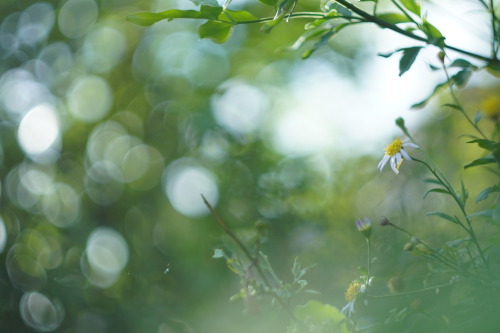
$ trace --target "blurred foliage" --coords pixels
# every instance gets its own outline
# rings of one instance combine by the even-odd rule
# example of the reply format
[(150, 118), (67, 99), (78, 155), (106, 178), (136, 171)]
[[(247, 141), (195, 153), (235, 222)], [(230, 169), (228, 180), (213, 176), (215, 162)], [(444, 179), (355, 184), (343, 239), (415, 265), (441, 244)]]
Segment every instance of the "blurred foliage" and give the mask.
[[(442, 72), (443, 82), (431, 97), (449, 106), (439, 108), (412, 134), (462, 196), (461, 178), (469, 194), (467, 208), (474, 216), (474, 231), (483, 246), (491, 276), (485, 281), (466, 278), (465, 271), (482, 276), (485, 268), (471, 240), (449, 242), (471, 236), (439, 214), (424, 216), (433, 210), (460, 217), (460, 209), (449, 199), (450, 193), (435, 191), (422, 198), (433, 185), (420, 181), (431, 176), (421, 164), (405, 162), (397, 178), (387, 170), (380, 177), (375, 167), (383, 148), (372, 155), (286, 154), (273, 143), (273, 127), (285, 99), (294, 102), (285, 88), (302, 56), (332, 62), (355, 80), (362, 75), (366, 49), (372, 47), (371, 39), (329, 21), (335, 17), (350, 23), (370, 20), (345, 18), (353, 13), (348, 1), (270, 1), (233, 1), (227, 10), (215, 1), (159, 1), (117, 0), (17, 1), (9, 0), (0, 2), (0, 166), (1, 170), (0, 221), (0, 330), (8, 332), (286, 332), (349, 332), (357, 329), (340, 310), (346, 303), (345, 290), (350, 285), (359, 330), (378, 332), (464, 332), (473, 329), (491, 333), (499, 326), (494, 312), (498, 307), (499, 254), (497, 184), (498, 86), (465, 86), (470, 76), (496, 71), (496, 58), (447, 59), (430, 69)], [(418, 47), (395, 48), (400, 55), (400, 76), (418, 59), (422, 42), (442, 51), (448, 50), (440, 31), (426, 20), (417, 1), (399, 1), (404, 14), (373, 15), (393, 28), (408, 24), (403, 31), (421, 31)], [(402, 250), (413, 239), (395, 229), (376, 225), (379, 215), (417, 236), (413, 249), (425, 243), (437, 251), (474, 251), (473, 259), (453, 272), (424, 258), (428, 254)], [(371, 252), (367, 258), (365, 240), (354, 226), (355, 218), (372, 215)], [(461, 88), (459, 95), (440, 94), (449, 84)], [(251, 20), (267, 16), (266, 22), (252, 25), (227, 23)], [(489, 138), (462, 137), (474, 131), (479, 126)], [(320, 16), (302, 17), (296, 13), (318, 11)], [(424, 159), (424, 152), (417, 151), (414, 157)], [(478, 166), (462, 169), (473, 160)], [(356, 295), (368, 287), (368, 295)], [(383, 10), (393, 2), (381, 3)]]

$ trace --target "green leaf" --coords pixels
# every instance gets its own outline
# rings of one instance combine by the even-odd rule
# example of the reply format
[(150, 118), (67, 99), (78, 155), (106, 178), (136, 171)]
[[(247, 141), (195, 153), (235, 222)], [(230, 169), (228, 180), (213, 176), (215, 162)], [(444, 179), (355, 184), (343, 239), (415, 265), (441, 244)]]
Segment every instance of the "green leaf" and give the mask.
[(421, 13), (421, 10), (420, 1), (410, 0), (401, 0), (401, 2), (405, 8), (409, 10), (420, 17)]
[[(127, 15), (125, 19), (129, 22), (142, 26), (149, 26), (159, 21), (166, 19), (166, 18), (163, 14), (159, 13), (142, 12), (139, 12), (128, 15)], [(197, 13), (199, 12), (195, 11), (193, 11)]]
[(212, 6), (218, 6), (218, 4), (217, 0), (189, 0), (192, 2), (197, 6), (205, 4)]
[(302, 59), (306, 59), (310, 57), (316, 50), (322, 46), (323, 46), (336, 34), (337, 30), (335, 29), (330, 29), (321, 35), (320, 39), (310, 48), (301, 55)]
[(430, 212), (425, 214), (427, 216), (437, 216), (449, 221), (450, 221), (456, 224), (460, 224), (459, 220), (455, 217), (445, 213), (441, 212)]
[(482, 118), (482, 112), (476, 112), (475, 116), (474, 117), (474, 124), (477, 125), (480, 121)]
[(382, 13), (377, 15), (377, 18), (384, 21), (393, 24), (406, 23), (413, 22), (406, 16), (398, 13), (394, 13), (390, 12), (391, 13)]
[(446, 104), (441, 105), (444, 107), (449, 107), (456, 110), (463, 112), (464, 111), (462, 107), (459, 105), (448, 103)]
[(223, 8), (218, 6), (201, 5), (199, 18), (204, 18), (214, 20), (218, 19), (220, 13), (222, 12)]
[(331, 30), (331, 28), (329, 28), (317, 27), (317, 28), (306, 30), (292, 45), (285, 49), (285, 51), (293, 51), (299, 49), (305, 42), (321, 35)]
[(475, 70), (478, 68), (472, 64), (468, 61), (464, 59), (457, 59), (453, 61), (448, 67), (454, 67), (469, 68)]
[(476, 203), (477, 203), (484, 200), (488, 198), (490, 194), (497, 192), (500, 192), (500, 188), (498, 185), (494, 185), (496, 186), (489, 187), (485, 189), (479, 193), (476, 199)]
[(216, 43), (223, 43), (228, 40), (232, 32), (234, 25), (232, 24), (220, 22), (212, 21), (208, 21), (199, 27), (198, 32), (200, 38), (206, 38), (210, 39)]
[(443, 184), (439, 181), (435, 179), (429, 178), (425, 179), (422, 181), (425, 183), (429, 183), (441, 185)]
[(260, 2), (266, 5), (271, 6), (276, 6), (277, 2), (277, 0), (257, 0)]
[(477, 217), (487, 217), (491, 218), (493, 215), (493, 210), (491, 209), (487, 209), (489, 210), (484, 210), (471, 214), (467, 216), (468, 218)]
[(464, 184), (462, 178), (460, 178), (461, 192), (461, 199), (464, 206), (466, 205), (466, 202), (468, 198), (468, 194), (469, 196), (467, 189), (466, 189)]
[(428, 43), (431, 44), (435, 45), (441, 48), (445, 47), (444, 46), (444, 42), (445, 38), (442, 34), (435, 26), (427, 21), (425, 19), (422, 25), (422, 30), (424, 33), (428, 38)]
[(329, 304), (323, 304), (319, 302), (314, 300), (310, 300), (304, 305), (300, 305), (296, 306), (294, 310), (294, 314), (298, 320), (312, 322), (310, 323), (320, 324), (326, 321), (330, 320), (334, 323), (338, 323), (342, 322), (346, 317), (341, 313), (339, 309)]
[(219, 15), (222, 11), (222, 7), (217, 6), (201, 5), (200, 11), (192, 10), (182, 10), (172, 9), (157, 13), (143, 12), (136, 13), (128, 15), (126, 18), (127, 21), (143, 26), (149, 26), (157, 22), (165, 19), (170, 20), (183, 18), (188, 19), (206, 19), (213, 20), (217, 19)]
[(324, 32), (316, 43), (310, 48), (302, 54), (302, 59), (306, 59), (312, 55), (316, 50), (322, 46), (323, 46), (328, 43), (329, 40), (345, 27), (350, 25), (350, 23), (345, 23), (339, 25)]
[(468, 81), (472, 74), (472, 73), (469, 69), (465, 69), (461, 71), (460, 71), (451, 77), (452, 82), (454, 82), (457, 87), (463, 87)]
[(464, 170), (465, 169), (476, 166), (489, 164), (491, 163), (495, 163), (496, 161), (496, 159), (492, 156), (489, 156), (481, 158), (475, 160), (468, 164), (464, 166)]
[(422, 47), (408, 47), (410, 48), (406, 48), (402, 49), (403, 53), (403, 55), (401, 58), (399, 65), (399, 69), (400, 71), (399, 76), (402, 76), (405, 72), (409, 70), (416, 59), (416, 58)]
[(412, 105), (411, 107), (412, 109), (416, 109), (424, 107), (429, 101), (432, 97), (433, 97), (438, 93), (439, 93), (442, 88), (448, 85), (448, 83), (447, 82), (443, 82), (445, 83), (438, 84), (434, 89), (432, 93), (425, 99), (418, 103)]
[(254, 15), (249, 12), (245, 11), (241, 11), (225, 10), (219, 15), (218, 19), (220, 20), (236, 22), (248, 21), (252, 21), (257, 19)]
[(494, 142), (494, 141), (483, 139), (476, 139), (474, 140), (466, 142), (469, 143), (476, 143), (482, 148), (489, 151), (493, 151), (499, 147), (499, 143)]
[(423, 199), (424, 199), (429, 195), (427, 194), (434, 193), (439, 193), (451, 195), (450, 192), (444, 189), (436, 188), (429, 190), (424, 194)]

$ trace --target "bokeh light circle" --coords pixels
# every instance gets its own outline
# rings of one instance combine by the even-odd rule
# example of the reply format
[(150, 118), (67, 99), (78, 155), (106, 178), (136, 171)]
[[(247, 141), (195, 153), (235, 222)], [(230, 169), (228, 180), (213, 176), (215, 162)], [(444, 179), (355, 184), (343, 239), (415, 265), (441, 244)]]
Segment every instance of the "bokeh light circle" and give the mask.
[(202, 199), (201, 195), (205, 196), (208, 201), (213, 205), (217, 203), (219, 196), (216, 179), (212, 172), (202, 167), (197, 165), (188, 159), (182, 159), (174, 162), (168, 166), (164, 175), (164, 190), (171, 204), (176, 210), (184, 215), (191, 217), (196, 217), (205, 215), (209, 212)]

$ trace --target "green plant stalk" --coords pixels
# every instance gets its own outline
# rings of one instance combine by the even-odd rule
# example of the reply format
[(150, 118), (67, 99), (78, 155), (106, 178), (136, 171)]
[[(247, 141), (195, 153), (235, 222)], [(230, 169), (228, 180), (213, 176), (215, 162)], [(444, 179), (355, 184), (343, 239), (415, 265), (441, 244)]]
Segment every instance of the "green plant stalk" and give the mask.
[(273, 290), (272, 286), (264, 273), (256, 261), (258, 260), (253, 257), (248, 249), (238, 237), (234, 233), (224, 221), (216, 212), (215, 210), (205, 197), (202, 194), (201, 196), (205, 204), (213, 216), (217, 223), (235, 242), (240, 248), (248, 259), (256, 269), (259, 275), (272, 296), (274, 297), (292, 319), (295, 322), (299, 322), (298, 321), (293, 313), (281, 297)]
[(453, 89), (453, 84), (450, 79), (449, 73), (446, 67), (443, 62), (442, 67), (446, 76), (451, 96), (452, 96), (454, 102), (458, 107), (459, 105), (459, 110), (463, 115), (472, 127), (485, 139), (488, 139), (485, 135), (477, 125), (472, 120), (467, 114), (463, 108), (455, 93)]
[(495, 1), (491, 0), (489, 2), (489, 10), (491, 14), (491, 18), (492, 34), (493, 38), (492, 39), (492, 51), (491, 49), (492, 54), (491, 57), (497, 59), (497, 52), (498, 48), (497, 44), (498, 40), (498, 36), (496, 26), (496, 22), (497, 20), (495, 11), (494, 2)]
[(423, 164), (427, 167), (427, 168), (445, 188), (450, 194), (453, 198), (459, 207), (462, 213), (467, 224), (467, 226), (463, 224), (460, 220), (457, 219), (458, 222), (463, 229), (468, 233), (476, 247), (485, 266), (491, 274), (489, 266), (483, 251), (476, 236), (474, 229), (466, 211), (464, 205), (454, 190), (449, 184), (447, 180), (443, 182), (444, 176), (443, 179), (424, 161), (414, 158), (412, 159)]
[(367, 246), (367, 255), (368, 259), (367, 266), (367, 271), (368, 279), (370, 279), (371, 275), (371, 245), (370, 238), (366, 238)]

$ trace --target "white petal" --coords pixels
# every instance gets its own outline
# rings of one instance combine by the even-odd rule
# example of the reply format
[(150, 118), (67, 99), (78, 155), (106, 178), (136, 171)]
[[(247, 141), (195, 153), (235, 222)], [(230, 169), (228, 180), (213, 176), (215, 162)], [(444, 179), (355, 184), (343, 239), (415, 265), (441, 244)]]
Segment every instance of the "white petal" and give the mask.
[(399, 173), (399, 172), (396, 167), (396, 161), (395, 156), (394, 156), (390, 158), (390, 165), (392, 170), (397, 174)]
[(408, 154), (404, 149), (401, 149), (400, 152), (404, 159), (408, 160), (412, 160), (410, 156)]
[(396, 164), (399, 165), (401, 163), (402, 157), (400, 152), (398, 152), (398, 154), (397, 152), (395, 156), (396, 160)]
[(379, 162), (378, 167), (380, 170), (381, 172), (382, 170), (387, 163), (390, 157), (391, 156), (385, 155), (384, 155), (383, 159)]
[(407, 146), (415, 148), (421, 148), (417, 145), (412, 143), (405, 143), (404, 142), (403, 147), (407, 147)]

